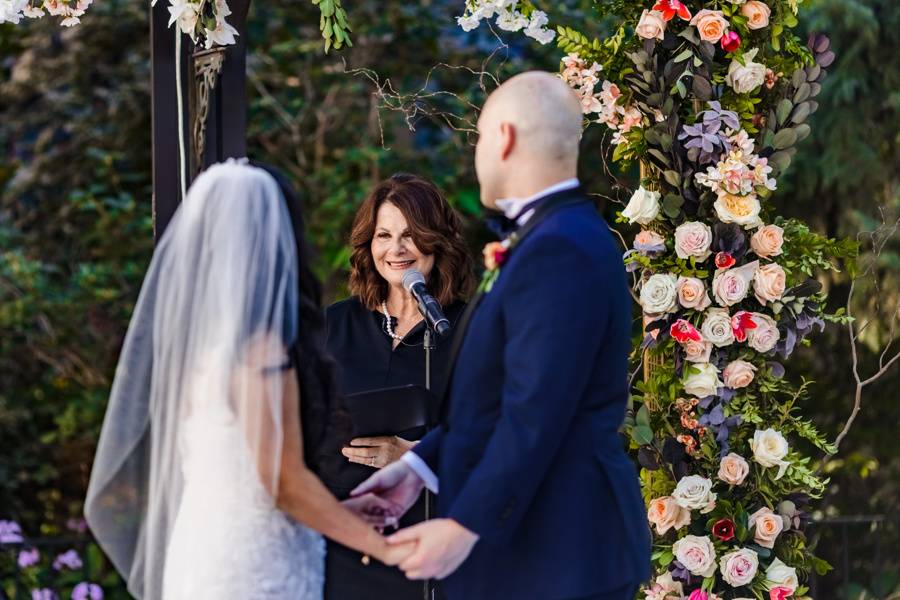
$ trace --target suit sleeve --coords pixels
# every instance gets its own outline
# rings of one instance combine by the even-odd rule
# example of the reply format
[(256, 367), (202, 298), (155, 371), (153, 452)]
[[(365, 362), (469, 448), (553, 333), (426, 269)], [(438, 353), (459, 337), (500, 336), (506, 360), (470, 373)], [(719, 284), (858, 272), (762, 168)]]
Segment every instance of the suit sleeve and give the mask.
[(613, 265), (599, 265), (569, 239), (548, 235), (528, 245), (510, 268), (515, 267), (503, 288), (503, 310), (507, 341), (503, 356), (504, 380), (500, 417), (483, 454), (447, 515), (491, 543), (504, 544), (512, 537), (568, 432), (596, 362), (610, 312), (609, 300), (604, 292), (603, 281), (620, 283), (621, 278), (611, 276)]
[(433, 473), (438, 473), (439, 452), (443, 433), (443, 427), (436, 427), (427, 434), (411, 451), (421, 458)]

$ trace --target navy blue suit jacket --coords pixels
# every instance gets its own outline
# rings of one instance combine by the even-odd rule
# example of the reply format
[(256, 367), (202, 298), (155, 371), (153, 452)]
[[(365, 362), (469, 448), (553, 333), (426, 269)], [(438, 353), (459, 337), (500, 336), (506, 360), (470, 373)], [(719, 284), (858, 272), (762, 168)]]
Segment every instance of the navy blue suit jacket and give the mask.
[(650, 534), (635, 467), (624, 451), (619, 433), (629, 392), (627, 357), (630, 351), (631, 302), (621, 255), (603, 219), (581, 190), (569, 190), (546, 199), (567, 201), (543, 215), (539, 209), (529, 232), (514, 249), (491, 290), (481, 298), (468, 323), (455, 365), (447, 398), (448, 411), (444, 426), (430, 432), (414, 450), (439, 475), (438, 514), (455, 520), (481, 537), (466, 562), (443, 583), (445, 592), (452, 599), (549, 599), (585, 597), (644, 582), (650, 575)]

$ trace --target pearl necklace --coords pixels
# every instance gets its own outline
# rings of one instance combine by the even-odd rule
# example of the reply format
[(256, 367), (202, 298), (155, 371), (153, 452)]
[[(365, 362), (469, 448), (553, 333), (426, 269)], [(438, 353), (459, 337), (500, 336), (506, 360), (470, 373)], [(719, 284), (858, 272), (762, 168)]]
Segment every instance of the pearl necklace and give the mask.
[(382, 301), (381, 306), (382, 313), (384, 314), (386, 321), (386, 327), (388, 335), (395, 340), (402, 340), (403, 336), (396, 334), (393, 329), (392, 322), (392, 318), (389, 313), (387, 308), (386, 301)]

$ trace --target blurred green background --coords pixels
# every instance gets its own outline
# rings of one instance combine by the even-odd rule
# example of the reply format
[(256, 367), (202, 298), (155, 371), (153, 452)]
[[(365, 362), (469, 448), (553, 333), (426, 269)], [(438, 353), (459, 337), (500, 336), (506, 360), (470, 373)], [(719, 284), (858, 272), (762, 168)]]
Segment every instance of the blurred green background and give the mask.
[[(29, 536), (68, 536), (67, 520), (78, 517), (117, 355), (151, 250), (149, 21), (146, 2), (108, 0), (94, 4), (79, 27), (63, 30), (50, 20), (0, 26), (0, 519), (16, 519)], [(357, 2), (347, 6), (354, 28), (352, 50), (323, 55), (316, 8), (304, 1), (268, 0), (251, 4), (248, 73), (250, 156), (279, 166), (291, 176), (303, 200), (329, 301), (345, 296), (348, 251), (345, 243), (354, 211), (373, 183), (400, 170), (433, 178), (463, 215), (474, 253), (485, 239), (472, 162), (472, 136), (477, 107), (498, 78), (529, 68), (557, 70), (561, 52), (514, 34), (498, 38), (485, 27), (466, 35), (454, 25), (463, 1)], [(827, 236), (852, 236), (897, 221), (900, 204), (900, 4), (896, 0), (810, 0), (800, 27), (829, 33), (838, 58), (824, 87), (812, 132), (774, 199), (782, 214), (801, 217)], [(816, 509), (818, 519), (852, 515), (886, 516), (886, 522), (821, 526), (819, 552), (837, 568), (816, 587), (819, 598), (889, 597), (898, 587), (900, 536), (896, 519), (900, 484), (900, 368), (895, 368), (863, 393), (862, 409), (838, 456), (826, 466), (832, 480), (829, 493)], [(861, 267), (872, 275), (857, 282), (852, 309), (861, 321), (870, 321), (859, 341), (862, 378), (876, 371), (880, 354), (895, 333), (889, 327), (900, 297), (900, 237), (890, 231), (874, 244), (864, 235)], [(855, 387), (847, 331), (832, 325), (789, 363), (789, 376), (817, 381), (806, 413), (833, 439), (851, 412)], [(589, 190), (601, 196), (608, 217), (628, 195), (635, 173), (608, 172), (600, 127), (591, 127), (585, 137), (581, 175)], [(601, 33), (603, 24), (591, 25), (591, 1), (559, 2), (560, 22)], [(846, 304), (851, 279), (842, 273), (826, 281), (832, 308)]]

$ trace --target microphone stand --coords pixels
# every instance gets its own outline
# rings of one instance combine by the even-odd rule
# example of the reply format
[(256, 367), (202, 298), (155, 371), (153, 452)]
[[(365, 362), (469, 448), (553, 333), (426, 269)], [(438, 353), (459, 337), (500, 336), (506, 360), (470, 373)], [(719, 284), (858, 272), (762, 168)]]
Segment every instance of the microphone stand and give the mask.
[[(425, 330), (423, 336), (423, 347), (425, 354), (425, 389), (431, 391), (431, 355), (436, 346), (434, 339), (435, 333), (425, 319)], [(432, 496), (430, 491), (426, 488), (424, 491), (425, 503), (425, 521), (431, 520), (431, 510)], [(425, 580), (423, 586), (424, 600), (434, 600), (434, 590), (430, 580)], [(433, 419), (431, 407), (429, 407), (428, 414), (428, 421), (426, 424), (426, 432), (431, 430)]]

